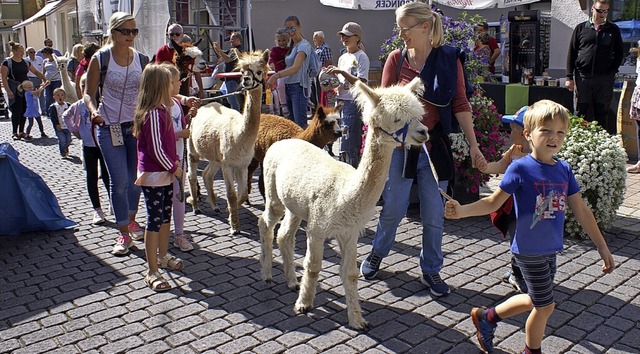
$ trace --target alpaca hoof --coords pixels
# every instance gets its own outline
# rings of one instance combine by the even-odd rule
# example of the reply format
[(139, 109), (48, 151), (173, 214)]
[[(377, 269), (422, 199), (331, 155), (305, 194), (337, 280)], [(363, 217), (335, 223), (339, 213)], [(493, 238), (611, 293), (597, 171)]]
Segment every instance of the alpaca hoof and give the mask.
[(294, 308), (295, 313), (298, 314), (308, 313), (309, 311), (313, 309), (313, 307), (312, 305), (308, 305), (300, 304), (297, 303)]
[(358, 331), (366, 330), (370, 328), (370, 326), (368, 322), (361, 318), (360, 319), (352, 321), (349, 322), (349, 327), (350, 327), (355, 330), (360, 330)]
[(231, 228), (230, 231), (230, 235), (235, 236), (240, 235), (241, 231), (238, 229)]
[(299, 291), (300, 287), (300, 285), (298, 281), (294, 281), (296, 282), (288, 282), (288, 285), (289, 289), (296, 291)]
[(196, 208), (193, 209), (193, 214), (196, 215), (202, 214), (201, 210)]
[(220, 213), (221, 209), (216, 205), (214, 206), (212, 206), (213, 211), (216, 213)]

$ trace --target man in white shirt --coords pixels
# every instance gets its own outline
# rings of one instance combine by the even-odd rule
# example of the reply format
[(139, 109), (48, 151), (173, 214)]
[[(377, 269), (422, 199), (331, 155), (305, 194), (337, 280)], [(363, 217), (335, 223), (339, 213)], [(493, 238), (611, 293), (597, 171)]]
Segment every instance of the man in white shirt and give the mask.
[[(29, 47), (25, 50), (27, 55), (25, 60), (35, 67), (39, 72), (43, 73), (43, 58), (36, 55), (36, 51), (33, 47)], [(27, 74), (28, 78), (33, 84), (35, 89), (42, 84), (42, 80), (36, 76), (36, 75), (29, 71)], [(45, 104), (44, 93), (39, 96), (39, 104), (41, 115), (46, 115), (46, 109)]]

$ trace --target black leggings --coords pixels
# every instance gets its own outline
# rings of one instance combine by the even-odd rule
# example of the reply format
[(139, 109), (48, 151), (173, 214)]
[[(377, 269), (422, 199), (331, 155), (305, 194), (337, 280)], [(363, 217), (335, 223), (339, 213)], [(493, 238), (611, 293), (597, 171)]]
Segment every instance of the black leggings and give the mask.
[[(109, 195), (110, 189), (110, 178), (100, 150), (98, 147), (93, 147), (83, 146), (84, 165), (86, 174), (86, 186), (93, 208), (101, 208), (101, 204), (99, 194), (98, 179), (101, 178), (107, 191), (107, 195)], [(98, 172), (98, 161), (100, 164), (100, 176)]]
[(145, 199), (145, 203), (147, 211), (147, 219), (146, 230), (153, 232), (159, 232), (162, 224), (170, 224), (173, 193), (173, 184), (168, 184), (170, 185), (157, 187), (142, 186), (142, 191)]
[(24, 96), (14, 95), (14, 103), (10, 107), (11, 115), (12, 129), (13, 135), (17, 135), (19, 133), (24, 133), (26, 119), (24, 115), (26, 111), (26, 102)]
[(26, 129), (26, 134), (29, 135), (33, 126), (33, 122), (34, 118), (37, 122), (39, 130), (40, 130), (41, 134), (45, 134), (43, 125), (41, 117), (38, 115), (37, 117), (32, 117), (26, 118), (29, 122)]

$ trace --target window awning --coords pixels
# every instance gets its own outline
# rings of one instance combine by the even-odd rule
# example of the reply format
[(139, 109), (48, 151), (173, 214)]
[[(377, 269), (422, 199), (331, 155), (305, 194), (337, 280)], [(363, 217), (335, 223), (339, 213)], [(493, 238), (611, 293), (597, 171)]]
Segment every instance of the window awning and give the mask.
[(59, 0), (57, 1), (49, 2), (39, 11), (35, 14), (29, 18), (13, 26), (12, 29), (15, 31), (32, 23), (38, 20), (43, 17), (47, 16), (65, 3), (68, 0)]

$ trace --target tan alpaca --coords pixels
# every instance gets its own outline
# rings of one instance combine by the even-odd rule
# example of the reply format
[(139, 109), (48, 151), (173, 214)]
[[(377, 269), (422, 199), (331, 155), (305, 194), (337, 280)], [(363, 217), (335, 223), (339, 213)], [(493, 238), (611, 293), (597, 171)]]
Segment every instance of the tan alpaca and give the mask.
[[(274, 142), (290, 138), (295, 138), (307, 141), (314, 145), (322, 148), (329, 143), (334, 141), (341, 136), (341, 129), (339, 124), (340, 114), (343, 104), (340, 102), (336, 107), (330, 108), (319, 105), (316, 110), (310, 124), (303, 130), (299, 125), (288, 119), (276, 115), (268, 114), (261, 114), (260, 125), (255, 146), (254, 158), (248, 168), (248, 193), (251, 193), (251, 183), (253, 175), (258, 166), (261, 165), (267, 150)], [(258, 184), (261, 195), (264, 197), (264, 188), (263, 175), (261, 171)]]
[(72, 103), (78, 101), (79, 98), (77, 96), (75, 83), (71, 81), (67, 70), (70, 57), (68, 51), (64, 56), (59, 57), (54, 54), (53, 56), (55, 61), (57, 65), (57, 70), (59, 71), (62, 83), (62, 86), (66, 93), (66, 101)]
[[(242, 203), (247, 196), (246, 186), (247, 174), (247, 167), (254, 155), (254, 146), (258, 132), (261, 110), (262, 86), (268, 71), (268, 64), (269, 50), (263, 52), (243, 53), (239, 58), (238, 67), (242, 74), (242, 87), (245, 91), (245, 99), (244, 114), (215, 103), (199, 108), (197, 115), (193, 119), (190, 126), (191, 134), (189, 141), (189, 184), (191, 196), (197, 196), (197, 166), (200, 159), (207, 159), (210, 163), (203, 172), (203, 180), (213, 209), (218, 211), (213, 186), (214, 176), (221, 167), (226, 187), (227, 206), (232, 235), (240, 232), (240, 226), (238, 216), (238, 205)], [(197, 197), (190, 198), (195, 213), (199, 212), (198, 201)]]
[(416, 95), (420, 95), (424, 88), (418, 77), (407, 85), (373, 89), (359, 80), (351, 90), (363, 112), (363, 121), (369, 126), (362, 159), (357, 169), (345, 163), (339, 162), (308, 142), (296, 139), (290, 139), (277, 142), (270, 147), (263, 162), (266, 194), (265, 210), (259, 219), (262, 273), (263, 280), (271, 281), (274, 226), (280, 221), (277, 240), (283, 259), (284, 273), (289, 287), (295, 289), (298, 285), (293, 259), (294, 253), (295, 234), (302, 220), (307, 220), (307, 251), (304, 262), (304, 271), (299, 295), (295, 307), (295, 312), (304, 312), (312, 309), (322, 260), (325, 240), (332, 237), (337, 239), (341, 254), (340, 274), (345, 290), (349, 325), (356, 330), (368, 326), (363, 318), (358, 298), (357, 282), (359, 273), (356, 262), (357, 250), (357, 239), (364, 229), (365, 225), (374, 215), (376, 204), (383, 190), (393, 150), (401, 143), (416, 145), (428, 140), (426, 127), (420, 123), (424, 110)]

